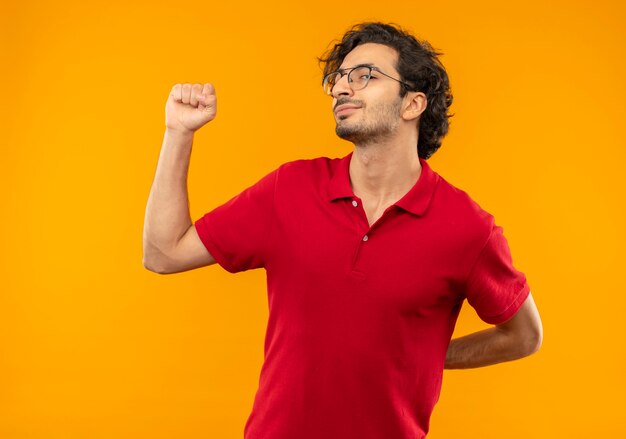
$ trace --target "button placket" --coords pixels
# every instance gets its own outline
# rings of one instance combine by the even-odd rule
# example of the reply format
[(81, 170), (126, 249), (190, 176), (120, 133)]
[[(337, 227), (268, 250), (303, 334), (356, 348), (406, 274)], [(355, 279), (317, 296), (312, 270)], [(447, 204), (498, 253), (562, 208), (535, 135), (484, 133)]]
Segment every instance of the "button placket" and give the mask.
[[(381, 217), (376, 220), (371, 226), (368, 226), (360, 230), (361, 236), (356, 246), (352, 267), (352, 271), (353, 275), (358, 274), (362, 276), (366, 276), (366, 268), (364, 265), (364, 256), (368, 255), (363, 252), (374, 251), (369, 249), (372, 244), (368, 243), (374, 230), (378, 228), (395, 215), (395, 204), (387, 208)], [(363, 218), (365, 218), (365, 211), (361, 208), (363, 214)], [(353, 205), (355, 208), (355, 201), (353, 200)]]
[(368, 233), (371, 231), (361, 202), (362, 201), (355, 197), (349, 202), (353, 208), (353, 213), (355, 220), (355, 230), (358, 235), (360, 235), (356, 243), (351, 270), (353, 276), (363, 278), (365, 275), (361, 266), (362, 253), (363, 249), (362, 247), (369, 238)]

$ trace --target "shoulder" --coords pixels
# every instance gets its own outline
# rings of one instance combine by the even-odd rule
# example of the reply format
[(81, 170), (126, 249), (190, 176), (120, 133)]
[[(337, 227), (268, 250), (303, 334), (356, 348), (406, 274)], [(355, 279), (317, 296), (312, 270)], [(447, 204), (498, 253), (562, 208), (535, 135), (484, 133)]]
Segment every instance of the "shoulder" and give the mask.
[(307, 159), (299, 159), (283, 163), (277, 170), (280, 179), (290, 181), (294, 179), (301, 181), (306, 180), (310, 180), (319, 181), (325, 178), (330, 178), (334, 170), (341, 160), (340, 158), (318, 157)]
[(290, 172), (297, 172), (321, 170), (330, 168), (331, 166), (342, 159), (338, 158), (331, 158), (324, 156), (321, 157), (304, 159), (298, 159), (286, 162), (281, 165), (278, 169), (284, 170)]
[(480, 242), (486, 242), (490, 235), (495, 224), (495, 219), (493, 215), (487, 211), (466, 191), (452, 184), (444, 178), (439, 175), (439, 180), (432, 204), (432, 208), (439, 218), (442, 218), (451, 231), (453, 230), (457, 233), (473, 240), (479, 245)]
[(484, 209), (481, 206), (468, 192), (452, 184), (444, 178), (440, 176), (438, 187), (438, 196), (452, 208), (460, 213), (462, 212), (471, 217), (477, 217), (481, 219), (492, 218), (492, 215)]

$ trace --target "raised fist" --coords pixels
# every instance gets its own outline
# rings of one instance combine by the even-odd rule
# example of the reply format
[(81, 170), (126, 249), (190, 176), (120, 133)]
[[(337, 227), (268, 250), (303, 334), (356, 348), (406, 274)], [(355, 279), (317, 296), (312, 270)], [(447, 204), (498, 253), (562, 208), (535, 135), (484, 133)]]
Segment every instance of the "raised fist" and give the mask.
[(174, 130), (183, 131), (194, 132), (210, 121), (214, 119), (216, 115), (216, 98), (215, 89), (212, 84), (208, 83), (202, 84), (195, 84), (186, 83), (174, 85), (170, 93), (166, 106), (166, 128)]

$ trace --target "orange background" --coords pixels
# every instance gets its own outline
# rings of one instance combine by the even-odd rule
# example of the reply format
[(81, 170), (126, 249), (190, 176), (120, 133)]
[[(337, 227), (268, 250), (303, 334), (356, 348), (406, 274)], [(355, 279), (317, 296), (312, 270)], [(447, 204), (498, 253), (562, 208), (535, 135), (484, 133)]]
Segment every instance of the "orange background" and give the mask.
[[(9, 2), (0, 16), (2, 80), (0, 181), (3, 195), (0, 234), (0, 438), (241, 438), (254, 396), (262, 363), (267, 307), (263, 270), (232, 275), (217, 266), (169, 276), (156, 275), (142, 267), (142, 233), (144, 212), (164, 132), (164, 106), (171, 87), (178, 82), (214, 82), (218, 96), (218, 117), (196, 135), (189, 177), (191, 212), (194, 220), (286, 161), (320, 156), (343, 157), (352, 145), (336, 138), (329, 100), (322, 92), (317, 57), (352, 24), (366, 20), (395, 21), (443, 51), (455, 98), (449, 136), (429, 164), (447, 180), (465, 190), (503, 226), (517, 267), (526, 274), (545, 326), (542, 350), (529, 358), (479, 369), (446, 371), (440, 400), (433, 413), (430, 438), (623, 438), (625, 403), (624, 286), (618, 279), (624, 265), (625, 185), (625, 10), (618, 1), (498, 2), (374, 2), (168, 2)], [(486, 328), (466, 302), (454, 336)]]

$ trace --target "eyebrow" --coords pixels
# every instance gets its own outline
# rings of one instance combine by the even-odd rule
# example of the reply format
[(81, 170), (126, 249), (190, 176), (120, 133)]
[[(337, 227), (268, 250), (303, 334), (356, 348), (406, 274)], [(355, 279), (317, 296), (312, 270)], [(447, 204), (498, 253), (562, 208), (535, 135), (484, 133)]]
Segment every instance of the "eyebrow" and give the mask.
[(341, 68), (336, 71), (344, 72), (344, 71), (360, 67), (377, 67), (372, 63), (362, 63), (355, 65), (356, 66)]

